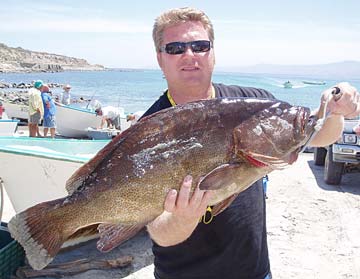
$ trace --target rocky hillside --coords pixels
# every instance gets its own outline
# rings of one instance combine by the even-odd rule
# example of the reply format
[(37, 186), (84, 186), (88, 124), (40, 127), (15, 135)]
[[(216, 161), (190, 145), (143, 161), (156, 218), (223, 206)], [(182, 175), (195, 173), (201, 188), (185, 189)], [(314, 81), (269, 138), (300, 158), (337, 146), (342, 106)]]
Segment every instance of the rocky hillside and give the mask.
[(100, 65), (91, 65), (84, 59), (69, 57), (62, 55), (52, 54), (44, 52), (40, 52), (27, 50), (20, 47), (15, 48), (9, 47), (4, 44), (0, 43), (0, 72), (50, 72), (73, 71), (84, 71), (105, 70), (104, 66)]

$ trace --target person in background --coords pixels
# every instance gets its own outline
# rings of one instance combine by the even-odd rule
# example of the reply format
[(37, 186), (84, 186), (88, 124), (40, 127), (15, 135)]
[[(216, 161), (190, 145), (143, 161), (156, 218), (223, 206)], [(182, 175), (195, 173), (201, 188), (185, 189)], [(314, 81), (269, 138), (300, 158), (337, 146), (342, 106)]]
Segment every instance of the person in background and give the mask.
[(3, 105), (2, 101), (0, 101), (0, 119), (2, 119), (4, 111), (5, 111), (5, 109)]
[(71, 96), (70, 94), (71, 86), (68, 84), (64, 86), (63, 89), (64, 90), (61, 94), (60, 98), (60, 102), (65, 105), (70, 105), (71, 101)]
[(44, 113), (44, 109), (40, 91), (42, 86), (43, 86), (43, 82), (40, 80), (38, 80), (34, 82), (34, 87), (29, 89), (29, 120), (28, 118), (29, 136), (32, 137), (42, 137), (39, 130), (39, 123)]
[(41, 87), (41, 95), (43, 103), (44, 111), (44, 119), (43, 123), (44, 131), (44, 137), (46, 137), (49, 130), (50, 128), (50, 132), (51, 138), (55, 138), (56, 120), (55, 116), (56, 112), (56, 107), (54, 101), (51, 96), (49, 88), (46, 84)]
[(102, 119), (100, 127), (100, 129), (104, 128), (105, 122), (108, 128), (112, 129), (116, 129), (120, 130), (121, 128), (120, 118), (121, 112), (120, 110), (112, 106), (107, 106), (102, 109)]
[[(191, 192), (193, 178), (189, 175), (184, 178), (179, 191), (173, 189), (168, 192), (164, 205), (164, 212), (146, 227), (153, 242), (154, 266), (154, 274), (157, 279), (169, 278), (176, 279), (192, 278), (203, 279), (215, 278), (232, 279), (258, 279), (271, 278), (267, 241), (265, 197), (262, 178), (246, 190), (228, 200), (230, 204), (224, 211), (213, 217), (211, 222), (200, 221), (208, 210), (208, 206), (211, 196), (211, 191), (201, 191), (198, 186)], [(179, 8), (165, 12), (156, 19), (153, 29), (153, 36), (158, 63), (166, 79), (168, 88), (143, 116), (144, 117), (166, 108), (199, 100), (227, 97), (246, 97), (275, 99), (271, 93), (262, 89), (212, 83), (212, 75), (215, 63), (214, 31), (211, 21), (205, 13), (193, 8)], [(346, 83), (337, 84), (343, 94), (337, 102), (332, 99), (328, 105), (330, 113), (322, 128), (311, 141), (312, 145), (323, 146), (335, 141), (341, 133), (343, 125), (343, 116), (350, 114), (360, 97), (355, 88)], [(333, 92), (331, 88), (322, 93), (322, 102)], [(236, 60), (236, 53), (232, 54)]]
[(127, 122), (129, 122), (130, 120), (131, 126), (135, 124), (141, 117), (145, 112), (143, 111), (137, 111), (137, 112), (130, 114), (129, 113), (126, 117)]

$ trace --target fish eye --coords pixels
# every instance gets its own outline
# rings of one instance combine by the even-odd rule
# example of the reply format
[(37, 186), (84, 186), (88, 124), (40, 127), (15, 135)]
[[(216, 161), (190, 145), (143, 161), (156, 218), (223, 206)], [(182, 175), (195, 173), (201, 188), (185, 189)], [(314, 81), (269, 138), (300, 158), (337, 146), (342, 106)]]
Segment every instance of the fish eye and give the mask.
[(283, 110), (279, 108), (276, 108), (275, 113), (279, 116), (281, 116), (283, 112)]

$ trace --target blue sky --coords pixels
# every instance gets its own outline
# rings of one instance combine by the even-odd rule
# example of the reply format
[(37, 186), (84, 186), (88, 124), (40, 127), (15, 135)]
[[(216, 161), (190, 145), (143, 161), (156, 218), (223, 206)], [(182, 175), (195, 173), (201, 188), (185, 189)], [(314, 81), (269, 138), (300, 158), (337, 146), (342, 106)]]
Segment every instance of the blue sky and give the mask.
[(87, 59), (92, 64), (98, 63), (108, 67), (145, 68), (157, 68), (156, 58), (151, 35), (154, 19), (163, 11), (176, 7), (191, 6), (201, 9), (207, 13), (214, 24), (216, 61), (218, 68), (225, 69), (264, 63), (290, 65), (319, 64), (350, 60), (360, 61), (360, 0), (342, 0), (326, 1), (322, 0), (280, 1), (275, 0), (249, 1), (236, 0), (232, 1), (162, 1), (158, 0), (130, 1), (56, 0), (48, 1), (2, 0), (0, 7), (0, 41), (12, 47), (20, 46), (26, 49), (60, 54)]

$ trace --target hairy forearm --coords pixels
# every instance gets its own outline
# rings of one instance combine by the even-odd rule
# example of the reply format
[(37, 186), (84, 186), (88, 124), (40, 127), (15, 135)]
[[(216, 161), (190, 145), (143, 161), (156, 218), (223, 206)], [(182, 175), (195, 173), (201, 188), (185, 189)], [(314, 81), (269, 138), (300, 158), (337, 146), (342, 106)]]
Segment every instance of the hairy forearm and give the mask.
[(310, 143), (310, 145), (315, 147), (326, 146), (335, 142), (340, 136), (342, 132), (344, 124), (344, 118), (342, 115), (334, 114), (330, 114), (325, 120), (325, 121), (321, 129), (316, 134)]
[(181, 220), (173, 214), (165, 211), (163, 213), (147, 226), (147, 228), (151, 238), (159, 245), (164, 247), (171, 246), (178, 244), (184, 241), (189, 238), (192, 233), (195, 229), (198, 223), (198, 219), (193, 218), (185, 220), (182, 218)]

